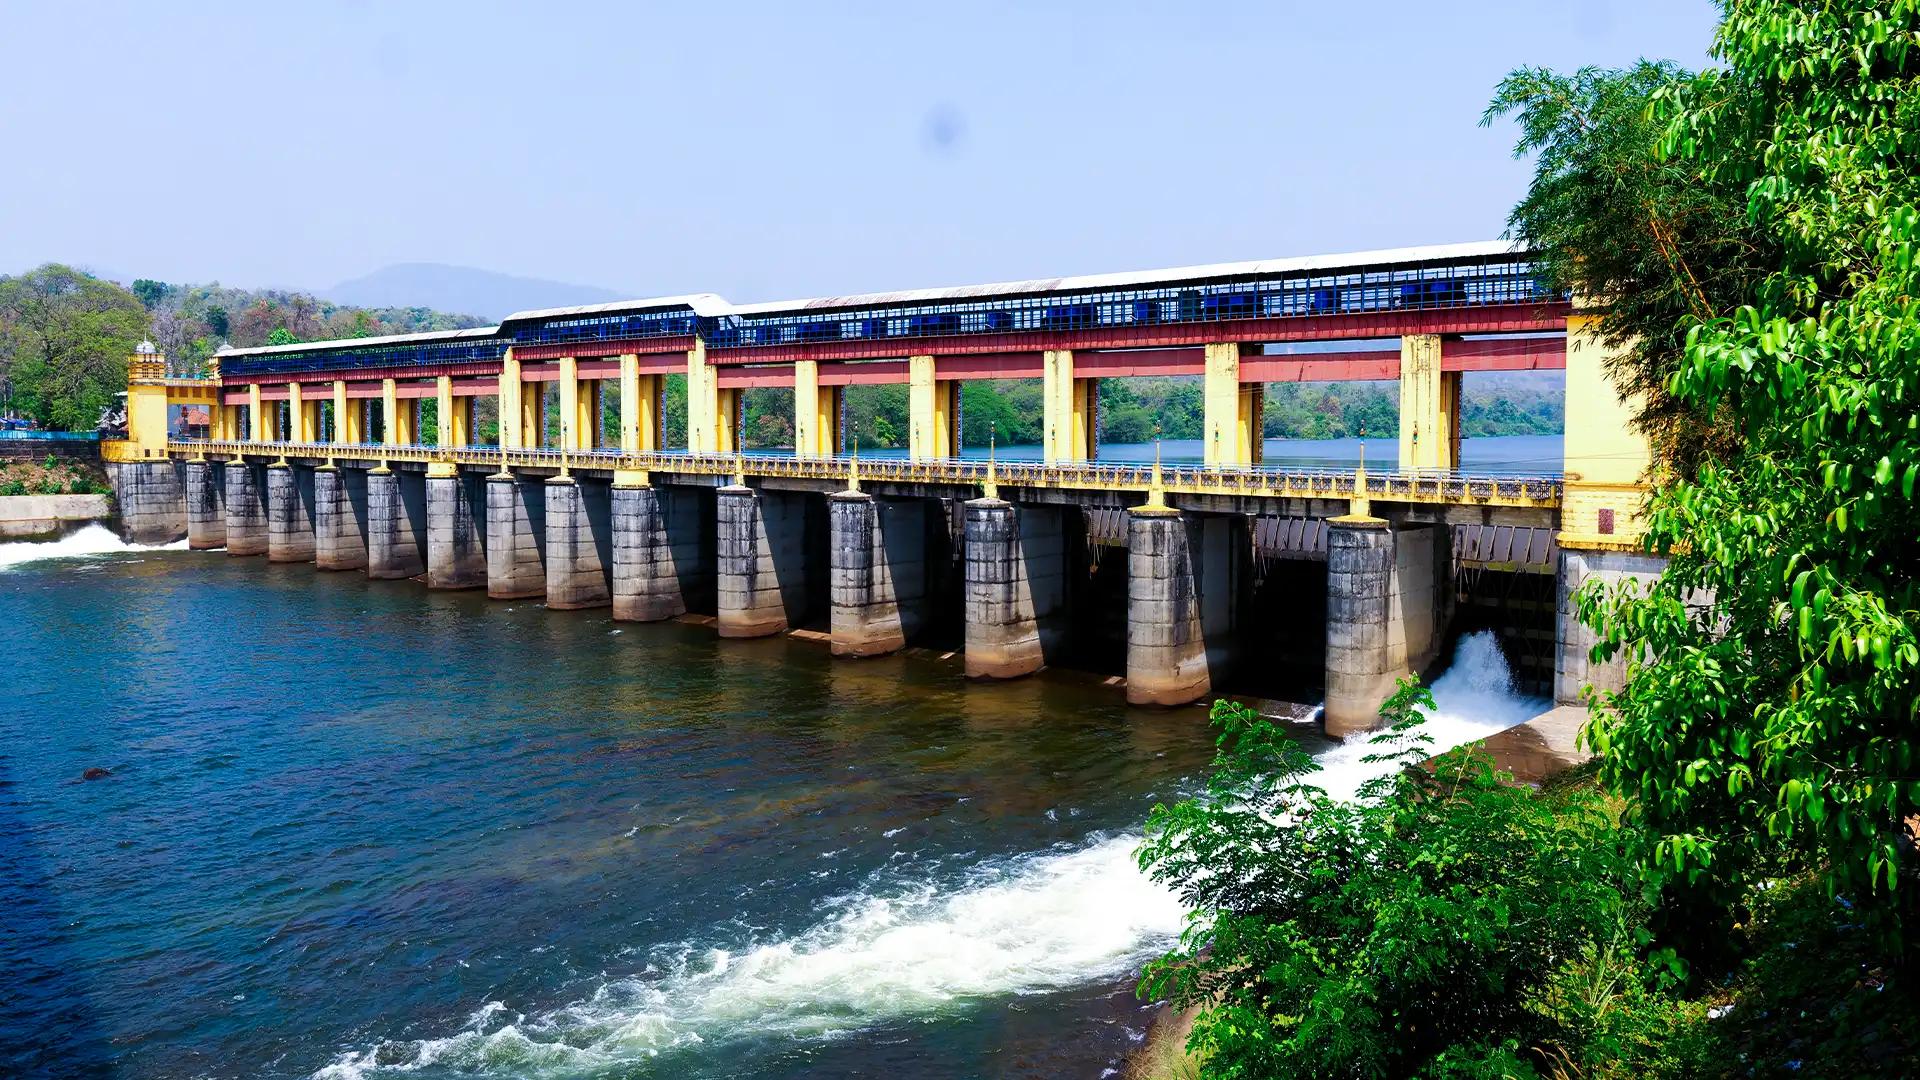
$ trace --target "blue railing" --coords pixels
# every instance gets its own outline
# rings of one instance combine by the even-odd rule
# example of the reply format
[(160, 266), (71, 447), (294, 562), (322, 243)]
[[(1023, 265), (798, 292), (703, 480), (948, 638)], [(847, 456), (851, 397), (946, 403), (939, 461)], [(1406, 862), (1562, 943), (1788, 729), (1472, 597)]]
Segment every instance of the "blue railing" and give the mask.
[(75, 432), (5, 429), (0, 431), (0, 440), (30, 442), (98, 442), (101, 436), (96, 432)]

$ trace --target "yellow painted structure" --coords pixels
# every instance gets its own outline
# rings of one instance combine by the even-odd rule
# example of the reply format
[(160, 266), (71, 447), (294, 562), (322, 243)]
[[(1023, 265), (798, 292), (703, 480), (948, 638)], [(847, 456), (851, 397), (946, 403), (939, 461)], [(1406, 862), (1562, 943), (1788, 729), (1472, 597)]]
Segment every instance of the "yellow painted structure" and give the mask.
[(523, 386), (521, 382), (521, 365), (514, 356), (512, 348), (508, 348), (503, 355), (502, 368), (498, 378), (498, 414), (499, 440), (502, 448), (515, 448), (523, 445), (523, 427), (513, 421), (521, 414)]
[(1562, 547), (1636, 551), (1645, 527), (1641, 512), (1644, 488), (1653, 462), (1650, 445), (1631, 423), (1640, 401), (1619, 396), (1605, 371), (1611, 352), (1598, 332), (1598, 316), (1576, 313), (1567, 318), (1564, 463), (1565, 480), (1559, 540)]
[(1203, 399), (1203, 463), (1214, 468), (1256, 465), (1261, 459), (1264, 408), (1264, 387), (1260, 384), (1241, 384), (1241, 347), (1235, 342), (1208, 344), (1205, 348)]
[(620, 435), (619, 448), (625, 453), (650, 452), (659, 449), (661, 437), (661, 418), (659, 412), (660, 384), (663, 377), (657, 374), (640, 374), (637, 355), (627, 354), (620, 357)]
[[(957, 381), (937, 379), (936, 358), (929, 354), (909, 357), (909, 459), (924, 461), (955, 456), (954, 422), (958, 412)], [(1071, 367), (1071, 354), (1067, 353), (1067, 366)], [(1084, 417), (1076, 415), (1076, 421), (1084, 421)]]
[(168, 428), (168, 396), (164, 358), (155, 352), (141, 351), (130, 358), (128, 366), (129, 379), (126, 406), (128, 438), (110, 455), (103, 453), (107, 460), (137, 460), (167, 456)]
[(686, 378), (688, 407), (687, 428), (688, 449), (693, 452), (725, 452), (719, 431), (723, 410), (715, 370), (707, 361), (704, 342), (697, 341), (688, 353)]
[(1399, 467), (1404, 470), (1451, 470), (1458, 467), (1460, 439), (1459, 425), (1461, 373), (1442, 371), (1442, 338), (1438, 335), (1408, 335), (1401, 339), (1399, 451)]
[(577, 360), (572, 357), (564, 357), (559, 360), (558, 405), (560, 412), (559, 444), (562, 449), (571, 450), (580, 449), (582, 410), (580, 404), (580, 387), (577, 374)]
[(1089, 459), (1091, 446), (1090, 413), (1093, 380), (1076, 378), (1072, 350), (1045, 350), (1043, 354), (1043, 460), (1047, 462), (1083, 461)]
[(252, 383), (247, 386), (248, 400), (247, 407), (253, 441), (262, 442), (269, 441), (268, 419), (263, 408), (259, 383)]
[(820, 386), (818, 361), (800, 360), (795, 362), (795, 453), (802, 458), (820, 458), (832, 456), (838, 452), (840, 445), (839, 423), (841, 388)]
[(415, 427), (415, 411), (411, 398), (403, 405), (397, 394), (397, 384), (395, 378), (382, 379), (382, 398), (383, 444), (390, 447), (413, 445), (417, 443)]

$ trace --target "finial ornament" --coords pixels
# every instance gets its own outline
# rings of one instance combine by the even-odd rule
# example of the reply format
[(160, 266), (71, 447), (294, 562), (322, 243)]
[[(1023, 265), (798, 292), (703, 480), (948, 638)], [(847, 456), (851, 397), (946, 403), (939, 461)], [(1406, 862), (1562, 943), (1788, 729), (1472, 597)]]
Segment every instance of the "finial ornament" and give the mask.
[(998, 492), (996, 470), (996, 456), (997, 422), (990, 420), (989, 425), (989, 454), (986, 477), (982, 486), (984, 498), (998, 499)]

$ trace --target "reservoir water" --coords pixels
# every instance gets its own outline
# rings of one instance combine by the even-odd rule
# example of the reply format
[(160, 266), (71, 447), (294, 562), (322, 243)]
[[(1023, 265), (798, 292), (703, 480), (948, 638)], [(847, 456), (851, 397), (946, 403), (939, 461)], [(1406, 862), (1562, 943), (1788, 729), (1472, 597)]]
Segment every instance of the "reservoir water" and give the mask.
[[(1128, 710), (1116, 688), (1067, 672), (989, 686), (965, 682), (955, 658), (923, 653), (849, 663), (804, 638), (720, 642), (707, 626), (614, 624), (604, 612), (570, 612), (213, 553), (128, 548), (98, 529), (49, 545), (0, 546), (0, 1075), (103, 1071), (126, 1077), (502, 1077), (1097, 1076), (1117, 1063), (1145, 1023), (1131, 976), (1180, 930), (1181, 907), (1134, 868), (1139, 824), (1155, 801), (1176, 798), (1202, 775), (1212, 747), (1202, 710)], [(1472, 638), (1437, 690), (1444, 745), (1515, 723), (1539, 709), (1507, 691), (1497, 651)], [(1331, 786), (1357, 783), (1363, 746), (1319, 744)]]

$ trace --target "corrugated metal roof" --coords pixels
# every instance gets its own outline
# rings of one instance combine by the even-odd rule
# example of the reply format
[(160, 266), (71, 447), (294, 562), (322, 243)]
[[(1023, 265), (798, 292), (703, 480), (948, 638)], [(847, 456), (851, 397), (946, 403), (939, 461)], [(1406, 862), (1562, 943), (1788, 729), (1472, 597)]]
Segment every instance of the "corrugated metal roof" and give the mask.
[(732, 306), (731, 314), (760, 315), (823, 309), (836, 309), (1054, 292), (1078, 292), (1134, 286), (1147, 286), (1310, 271), (1328, 271), (1374, 265), (1497, 256), (1515, 253), (1520, 250), (1507, 241), (1488, 241), (1193, 266), (1156, 270), (1025, 280), (965, 286), (817, 298)]
[(498, 335), (498, 325), (446, 331), (431, 331), (408, 334), (357, 338), (332, 339), (275, 346), (224, 349), (218, 355), (225, 357), (244, 357), (320, 351), (335, 351), (346, 349), (401, 344), (418, 344), (479, 338), (490, 338)]
[(716, 316), (730, 313), (734, 308), (723, 298), (714, 293), (700, 293), (558, 308), (533, 310), (513, 313), (501, 322), (503, 326), (526, 320), (540, 320), (601, 314), (686, 308), (701, 316)]

